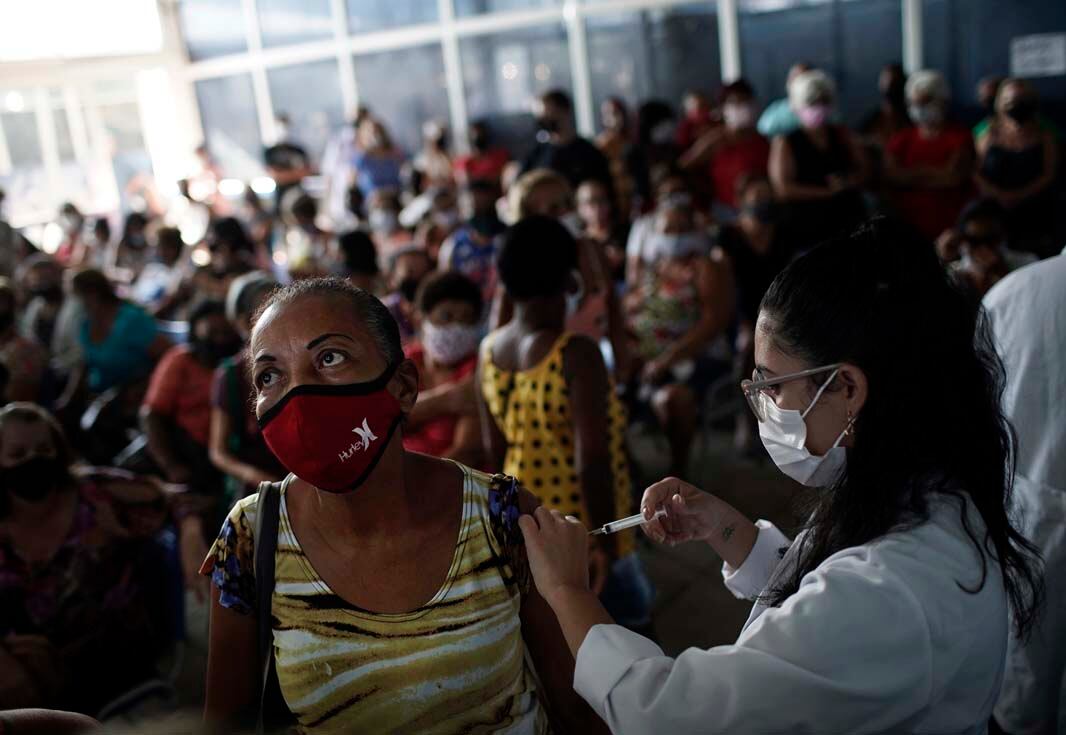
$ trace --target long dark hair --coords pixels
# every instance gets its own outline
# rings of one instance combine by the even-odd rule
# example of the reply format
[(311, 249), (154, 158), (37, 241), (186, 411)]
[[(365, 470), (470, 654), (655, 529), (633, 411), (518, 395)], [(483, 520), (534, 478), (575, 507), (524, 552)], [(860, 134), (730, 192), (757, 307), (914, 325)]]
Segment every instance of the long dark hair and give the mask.
[(984, 534), (974, 527), (962, 502), (961, 521), (981, 560), (981, 577), (977, 586), (956, 580), (961, 588), (974, 594), (984, 586), (991, 562), (998, 564), (1019, 636), (1025, 637), (1034, 622), (1042, 599), (1042, 565), (1038, 551), (1013, 527), (1009, 512), (1013, 483), (1015, 444), (1013, 431), (1000, 406), (1005, 373), (983, 312), (951, 285), (930, 244), (905, 227), (888, 219), (877, 219), (850, 235), (821, 245), (794, 261), (773, 283), (762, 300), (760, 325), (777, 349), (807, 361), (814, 366), (848, 361), (865, 371), (869, 396), (854, 422), (854, 445), (848, 450), (846, 471), (835, 484), (814, 496), (797, 558), (767, 597), (768, 604), (779, 605), (799, 588), (801, 579), (833, 553), (927, 521), (933, 496), (968, 497), (984, 523)]

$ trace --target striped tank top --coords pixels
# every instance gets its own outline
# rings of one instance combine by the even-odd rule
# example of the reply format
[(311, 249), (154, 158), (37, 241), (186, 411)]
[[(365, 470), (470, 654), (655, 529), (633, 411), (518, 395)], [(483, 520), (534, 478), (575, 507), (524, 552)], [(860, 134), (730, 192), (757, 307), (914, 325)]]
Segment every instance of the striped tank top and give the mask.
[[(523, 588), (529, 587), (528, 569), (512, 561), (520, 544), (517, 485), (507, 477), (491, 476), (463, 467), (464, 480), (462, 520), (453, 559), (445, 581), (433, 598), (418, 609), (398, 614), (375, 613), (355, 607), (333, 593), (303, 553), (289, 521), (286, 497), (293, 475), (282, 484), (275, 589), (272, 602), (275, 658), (282, 693), (302, 732), (329, 733), (498, 733), (539, 735), (549, 731), (546, 713), (539, 702), (535, 677), (525, 655), (519, 615)], [(220, 589), (221, 605), (254, 616), (254, 530), (258, 495), (240, 500), (230, 514), (202, 569)]]

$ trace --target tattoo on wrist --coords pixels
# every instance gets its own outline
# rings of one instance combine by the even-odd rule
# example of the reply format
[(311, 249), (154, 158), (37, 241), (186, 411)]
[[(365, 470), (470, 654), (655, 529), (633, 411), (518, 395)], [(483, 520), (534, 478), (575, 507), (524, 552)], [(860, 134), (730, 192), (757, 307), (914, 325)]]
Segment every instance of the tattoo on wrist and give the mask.
[(729, 541), (734, 533), (736, 526), (735, 524), (731, 524), (723, 529), (722, 534), (724, 540)]

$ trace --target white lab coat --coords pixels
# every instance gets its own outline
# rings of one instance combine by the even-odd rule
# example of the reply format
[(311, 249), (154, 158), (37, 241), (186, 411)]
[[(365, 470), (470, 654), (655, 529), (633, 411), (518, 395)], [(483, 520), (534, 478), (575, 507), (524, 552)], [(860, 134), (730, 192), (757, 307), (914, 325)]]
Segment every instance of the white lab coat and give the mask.
[[(736, 643), (705, 650), (692, 648), (671, 659), (654, 643), (617, 625), (595, 625), (576, 656), (575, 688), (608, 723), (614, 733), (820, 733), (984, 733), (1001, 684), (1006, 643), (1007, 602), (998, 566), (991, 562), (983, 588), (971, 595), (958, 586), (977, 587), (981, 574), (980, 558), (962, 526), (959, 499), (945, 498), (934, 503), (929, 521), (911, 530), (892, 533), (874, 542), (837, 552), (804, 577), (800, 589), (778, 609), (756, 605)], [(738, 596), (751, 597), (766, 588), (776, 567), (792, 563), (792, 553), (779, 554), (790, 542), (774, 525), (760, 520), (757, 542), (740, 569), (723, 568), (727, 586)], [(970, 524), (981, 535), (985, 526), (967, 501)]]
[(984, 302), (1007, 374), (1003, 408), (1016, 430), (1018, 441), (1014, 508), (1026, 537), (1040, 548), (1046, 564), (1046, 605), (1027, 646), (1011, 639), (1002, 694), (996, 708), (996, 716), (1005, 729), (1017, 735), (1054, 733), (1059, 719), (1059, 732), (1066, 733), (1066, 703), (1062, 696), (1066, 658), (1066, 552), (1066, 251), (1061, 255), (1013, 272), (987, 293)]

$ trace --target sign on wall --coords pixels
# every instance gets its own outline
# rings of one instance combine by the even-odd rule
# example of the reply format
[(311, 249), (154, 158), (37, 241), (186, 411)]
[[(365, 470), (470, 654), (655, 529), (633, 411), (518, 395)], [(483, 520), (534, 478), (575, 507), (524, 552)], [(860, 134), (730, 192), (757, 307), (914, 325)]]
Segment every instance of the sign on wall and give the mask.
[(1041, 77), (1066, 75), (1066, 33), (1051, 33), (1016, 37), (1011, 40), (1010, 53), (1010, 72), (1013, 77)]

